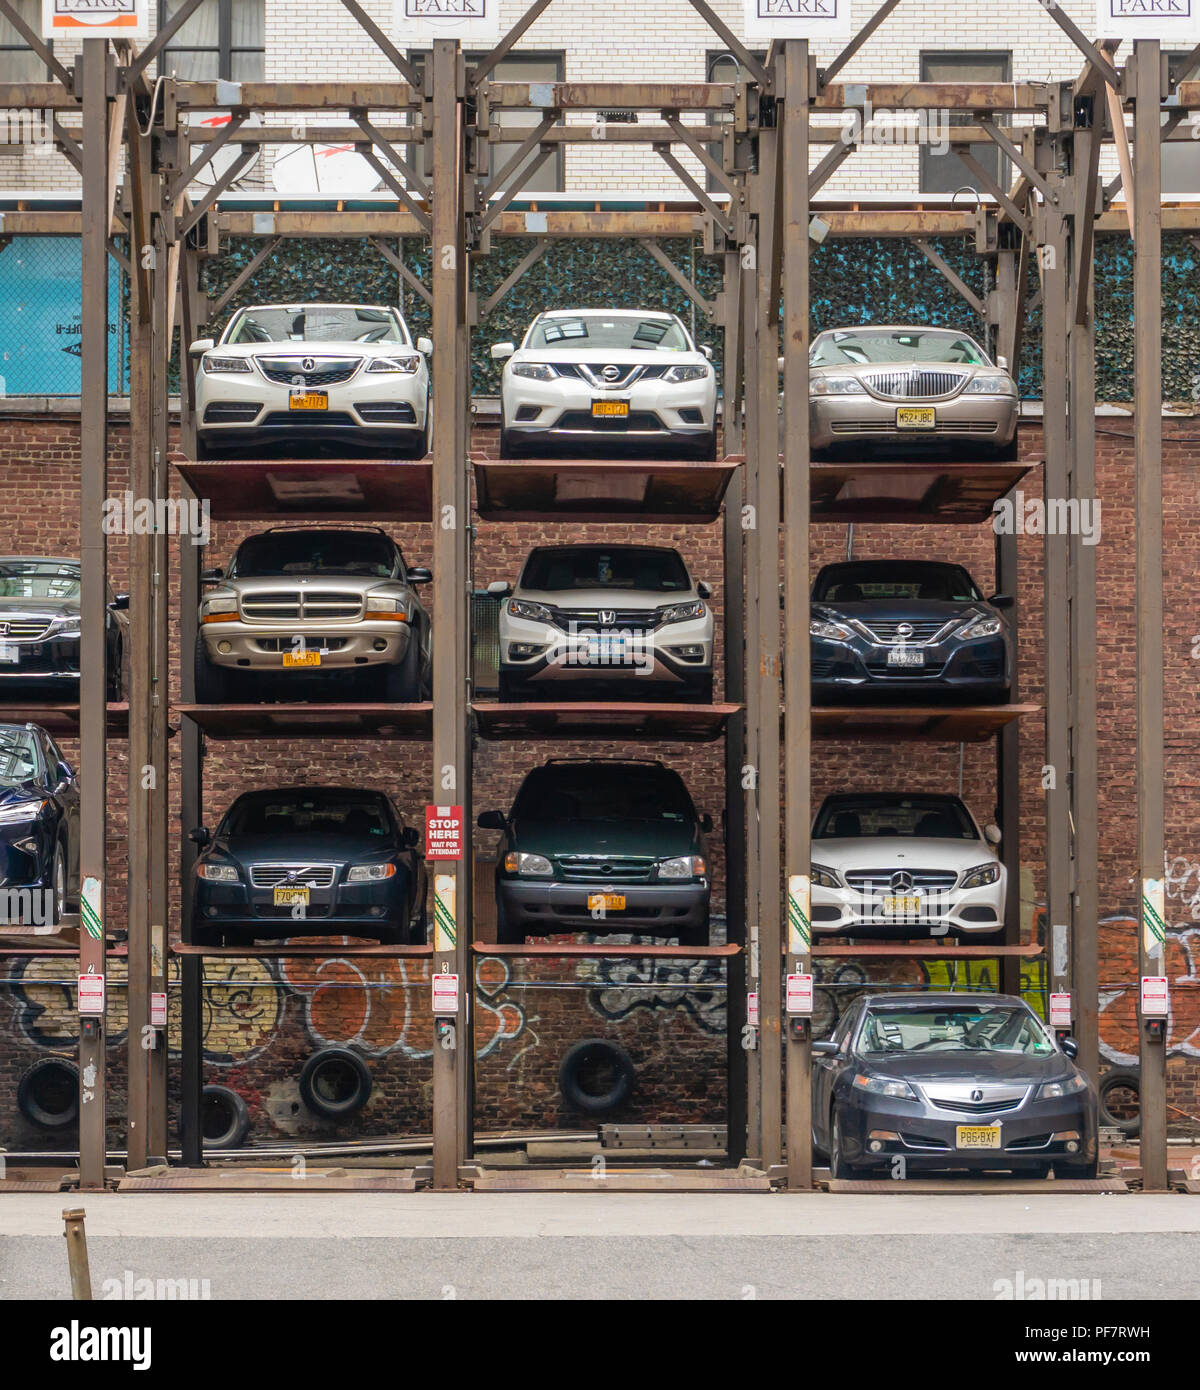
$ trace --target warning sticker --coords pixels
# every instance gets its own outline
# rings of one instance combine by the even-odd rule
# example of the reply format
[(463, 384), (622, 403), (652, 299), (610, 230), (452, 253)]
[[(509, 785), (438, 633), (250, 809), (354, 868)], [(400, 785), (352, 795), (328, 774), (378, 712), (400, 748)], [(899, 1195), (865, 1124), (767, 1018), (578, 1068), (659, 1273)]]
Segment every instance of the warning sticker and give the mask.
[(463, 808), (459, 806), (447, 806), (426, 805), (425, 855), (427, 860), (458, 860), (462, 858), (463, 846)]
[(103, 1016), (105, 1012), (105, 977), (101, 974), (89, 973), (78, 976), (78, 1012), (82, 1015)]

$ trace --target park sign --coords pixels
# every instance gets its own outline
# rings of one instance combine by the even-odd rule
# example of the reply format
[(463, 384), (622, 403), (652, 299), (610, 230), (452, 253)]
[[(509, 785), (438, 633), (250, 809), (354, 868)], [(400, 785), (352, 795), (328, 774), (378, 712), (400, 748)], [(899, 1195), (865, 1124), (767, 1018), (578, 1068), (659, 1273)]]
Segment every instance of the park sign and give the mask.
[(1099, 39), (1158, 39), (1168, 46), (1190, 47), (1200, 40), (1200, 0), (1097, 0), (1096, 32)]
[(117, 39), (143, 39), (149, 36), (148, 13), (149, 0), (42, 0), (42, 37), (46, 39), (112, 38)]
[(504, 35), (500, 25), (500, 0), (394, 0), (393, 19), (393, 37), (403, 45), (425, 45), (437, 39), (459, 40), (471, 48), (490, 48)]
[(850, 0), (745, 0), (743, 35), (747, 40), (768, 39), (845, 39), (853, 36)]

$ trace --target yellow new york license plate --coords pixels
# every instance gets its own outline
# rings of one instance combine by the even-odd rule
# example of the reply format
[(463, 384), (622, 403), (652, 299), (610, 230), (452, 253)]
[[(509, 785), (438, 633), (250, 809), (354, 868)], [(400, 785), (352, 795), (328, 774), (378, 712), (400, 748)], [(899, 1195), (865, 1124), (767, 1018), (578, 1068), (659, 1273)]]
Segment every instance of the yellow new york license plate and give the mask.
[(896, 428), (901, 429), (935, 429), (936, 421), (935, 409), (931, 407), (897, 407), (896, 412)]
[(289, 398), (289, 410), (328, 410), (328, 393), (324, 391), (294, 392)]
[(592, 403), (592, 411), (593, 417), (627, 417), (629, 413), (629, 402), (624, 400), (599, 400)]
[(1001, 1149), (1001, 1131), (999, 1125), (976, 1126), (960, 1125), (956, 1127), (956, 1148), (961, 1149)]
[(282, 664), (284, 668), (307, 667), (319, 667), (321, 663), (321, 654), (318, 649), (297, 653), (285, 652), (282, 656)]
[(920, 911), (920, 897), (909, 895), (907, 896), (888, 896), (883, 899), (883, 909), (885, 913), (897, 914), (916, 913)]
[(298, 904), (308, 905), (310, 900), (310, 889), (306, 886), (292, 886), (282, 887), (278, 886), (274, 888), (273, 899), (275, 906), (294, 906)]
[(588, 895), (587, 905), (589, 910), (603, 909), (608, 910), (623, 910), (626, 905), (626, 899), (623, 894), (607, 893), (597, 893)]

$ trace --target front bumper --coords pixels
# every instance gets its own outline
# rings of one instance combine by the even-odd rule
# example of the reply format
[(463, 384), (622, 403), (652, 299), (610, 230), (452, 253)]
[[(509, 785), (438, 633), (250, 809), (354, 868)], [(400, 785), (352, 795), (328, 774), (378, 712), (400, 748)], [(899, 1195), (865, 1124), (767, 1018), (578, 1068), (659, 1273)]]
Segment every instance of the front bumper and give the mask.
[[(707, 378), (673, 385), (660, 380), (637, 382), (623, 390), (596, 390), (584, 381), (561, 378), (545, 382), (505, 375), (502, 385), (502, 402), (505, 427), (512, 438), (587, 438), (601, 436), (619, 438), (676, 438), (691, 442), (710, 434), (715, 427), (716, 399), (715, 376), (710, 372)], [(593, 417), (592, 401), (627, 401), (629, 414), (625, 417)]]
[(193, 925), (202, 929), (241, 933), (251, 938), (339, 934), (372, 935), (382, 930), (394, 930), (406, 926), (408, 891), (406, 871), (400, 866), (392, 878), (378, 882), (350, 884), (338, 881), (329, 889), (310, 889), (310, 901), (303, 917), (293, 917), (291, 907), (275, 907), (272, 888), (258, 889), (244, 883), (226, 884), (196, 879), (193, 906)]
[[(907, 1101), (871, 1094), (851, 1086), (838, 1100), (845, 1160), (854, 1168), (887, 1164), (897, 1155), (903, 1155), (905, 1168), (932, 1169), (958, 1168), (1021, 1171), (1053, 1162), (1083, 1164), (1097, 1157), (1096, 1106), (1091, 1090), (1043, 1102), (1029, 1096), (1014, 1110), (968, 1113), (940, 1108), (926, 1099)], [(957, 1127), (995, 1124), (1000, 1124), (1000, 1149), (958, 1149)], [(869, 1150), (873, 1135), (880, 1148), (876, 1151)], [(1067, 1147), (1072, 1141), (1078, 1146), (1073, 1152)]]
[(14, 642), (7, 638), (0, 638), (0, 644), (6, 645), (16, 653), (17, 660), (0, 662), (0, 687), (28, 682), (56, 685), (65, 688), (77, 689), (80, 678), (80, 637), (53, 637), (48, 640)]
[(936, 938), (940, 936), (992, 934), (1003, 928), (1006, 896), (1006, 876), (1002, 868), (1000, 879), (995, 883), (976, 888), (929, 891), (922, 895), (918, 913), (887, 913), (882, 906), (885, 895), (872, 896), (848, 887), (834, 889), (815, 885), (811, 889), (810, 918), (814, 933), (822, 935), (850, 935), (861, 938)]
[[(514, 680), (539, 684), (555, 690), (568, 685), (634, 681), (634, 691), (640, 682), (678, 688), (703, 682), (712, 675), (714, 630), (712, 615), (642, 632), (620, 629), (604, 630), (610, 641), (584, 630), (571, 633), (547, 623), (509, 616), (506, 607), (501, 614), (499, 631), (500, 671)], [(610, 640), (613, 635), (625, 637), (620, 656)], [(527, 652), (515, 652), (512, 648), (526, 648)]]
[(301, 433), (334, 436), (400, 438), (418, 435), (426, 426), (428, 383), (426, 371), (407, 376), (396, 374), (371, 374), (360, 369), (351, 380), (322, 388), (327, 394), (327, 410), (290, 410), (291, 387), (265, 379), (256, 369), (251, 373), (198, 373), (196, 416), (198, 432), (208, 443), (219, 439), (230, 443), (267, 438), (284, 438)]
[[(999, 448), (1010, 444), (1016, 431), (1018, 408), (1016, 397), (1007, 396), (961, 395), (944, 400), (884, 400), (865, 394), (814, 397), (810, 399), (811, 448), (824, 449), (842, 443), (884, 439), (919, 446), (921, 442), (947, 439), (970, 440)], [(901, 429), (896, 426), (897, 407), (931, 406), (935, 413), (934, 429)]]
[[(310, 676), (322, 671), (397, 664), (406, 658), (414, 629), (406, 622), (364, 620), (342, 628), (301, 623), (288, 625), (269, 623), (248, 623), (240, 620), (201, 625), (207, 659), (214, 666), (262, 671), (280, 671), (289, 676)], [(320, 667), (283, 667), (283, 654), (291, 651), (295, 636), (303, 636), (307, 651), (320, 651)], [(377, 650), (376, 642), (385, 644)]]
[[(639, 932), (670, 937), (682, 932), (708, 926), (711, 887), (708, 881), (675, 884), (637, 884), (557, 882), (502, 877), (497, 879), (497, 896), (505, 917), (511, 926), (525, 930), (529, 935), (548, 935), (578, 931), (603, 932)], [(604, 892), (623, 893), (627, 907), (594, 916), (587, 904), (589, 895)]]
[(949, 691), (965, 697), (992, 698), (1005, 694), (1011, 685), (1011, 666), (1007, 641), (1002, 635), (968, 641), (949, 640), (919, 649), (925, 659), (922, 668), (890, 666), (887, 658), (894, 647), (870, 642), (865, 638), (850, 643), (811, 637), (811, 662), (813, 695), (835, 700), (849, 694), (912, 696), (933, 688), (938, 694)]

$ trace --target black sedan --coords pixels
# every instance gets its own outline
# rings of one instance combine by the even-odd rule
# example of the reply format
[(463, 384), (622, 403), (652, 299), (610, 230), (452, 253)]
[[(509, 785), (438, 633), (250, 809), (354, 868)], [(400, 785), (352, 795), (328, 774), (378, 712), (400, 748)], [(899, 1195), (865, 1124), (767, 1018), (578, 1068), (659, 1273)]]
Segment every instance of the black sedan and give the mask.
[(827, 1158), (834, 1178), (860, 1177), (872, 1170), (899, 1177), (915, 1169), (998, 1169), (1028, 1176), (1095, 1177), (1097, 1165), (1097, 1101), (1095, 1088), (1073, 1063), (1075, 1043), (1068, 1038), (1060, 1045), (1023, 1001), (1010, 995), (917, 994), (861, 996), (843, 1017), (830, 1040), (814, 1043), (812, 1095), (814, 1144)]
[(968, 572), (959, 565), (929, 561), (867, 560), (830, 564), (820, 570), (813, 589), (810, 627), (813, 699), (818, 702), (880, 698), (918, 699), (930, 694), (986, 701), (1007, 699), (1011, 681), (1011, 641), (1008, 623), (1000, 611), (1013, 605), (1011, 595), (996, 594), (986, 600)]
[(374, 938), (383, 943), (424, 943), (426, 926), (426, 874), (417, 829), (405, 826), (386, 796), (379, 792), (331, 787), (304, 787), (244, 794), (235, 801), (213, 835), (204, 827), (193, 830), (190, 838), (204, 849), (196, 864), (191, 919), (191, 941), (204, 945), (238, 944), (303, 935), (348, 935)]
[(74, 771), (52, 738), (40, 726), (0, 724), (0, 933), (55, 929), (79, 901), (79, 793)]

